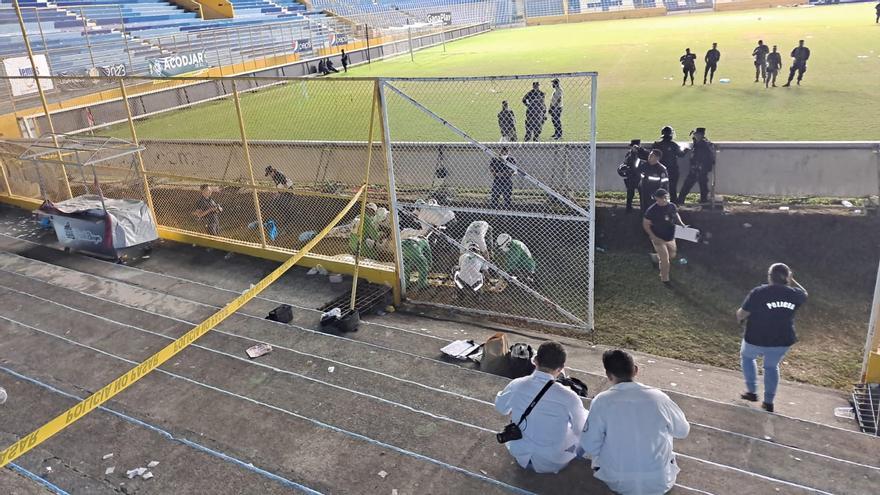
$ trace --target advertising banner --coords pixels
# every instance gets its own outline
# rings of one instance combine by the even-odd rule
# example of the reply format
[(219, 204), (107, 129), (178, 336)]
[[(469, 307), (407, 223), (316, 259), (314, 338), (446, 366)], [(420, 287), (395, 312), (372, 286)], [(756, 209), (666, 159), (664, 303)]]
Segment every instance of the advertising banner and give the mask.
[(452, 12), (439, 12), (437, 13), (431, 13), (427, 14), (427, 21), (432, 24), (441, 23), (448, 26), (452, 24)]
[(155, 59), (148, 60), (149, 65), (150, 75), (154, 77), (171, 77), (203, 69), (208, 68), (207, 58), (203, 50), (198, 52), (186, 53)]
[[(25, 76), (34, 77), (34, 72), (28, 56), (3, 59), (5, 73), (9, 76)], [(35, 79), (12, 79), (10, 82), (13, 96), (19, 96), (37, 93), (38, 91)], [(48, 63), (44, 54), (38, 54), (34, 56), (34, 62), (39, 76), (49, 76), (50, 74)], [(54, 88), (53, 81), (49, 79), (42, 79), (41, 83), (44, 90), (50, 90)]]
[(306, 52), (312, 50), (312, 44), (310, 39), (298, 39), (293, 41), (293, 48), (295, 53)]

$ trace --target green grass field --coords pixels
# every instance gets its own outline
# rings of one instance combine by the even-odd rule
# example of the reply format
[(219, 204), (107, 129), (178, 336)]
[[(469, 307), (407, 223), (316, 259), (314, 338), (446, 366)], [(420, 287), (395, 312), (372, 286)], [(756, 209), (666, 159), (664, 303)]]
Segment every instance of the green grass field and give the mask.
[[(873, 2), (840, 6), (785, 8), (727, 13), (711, 13), (500, 30), (415, 53), (415, 62), (405, 56), (352, 69), (347, 76), (439, 76), (521, 74), (579, 71), (599, 72), (598, 126), (599, 140), (608, 141), (655, 137), (661, 125), (670, 124), (682, 132), (699, 125), (707, 127), (713, 140), (867, 140), (880, 138), (880, 96), (880, 26), (874, 24)], [(250, 138), (257, 139), (365, 139), (370, 94), (368, 84), (339, 79), (334, 83), (298, 83), (245, 96), (243, 100)], [(208, 104), (147, 119), (137, 125), (142, 138), (231, 138), (239, 135), (231, 103)], [(770, 45), (778, 44), (784, 60), (781, 85), (788, 73), (789, 53), (801, 37), (813, 51), (803, 87), (767, 89), (755, 83), (751, 52), (759, 37)], [(469, 100), (458, 94), (421, 95), (450, 120), (467, 113), (486, 116), (467, 130), (480, 139), (497, 140), (494, 117), (502, 95), (517, 103), (513, 107), (522, 118), (519, 96), (529, 88), (524, 80), (521, 90), (509, 88), (510, 95), (476, 91)], [(702, 56), (713, 41), (718, 42), (722, 55), (714, 86), (702, 86)], [(697, 86), (682, 88), (678, 58), (688, 46), (699, 56)], [(397, 138), (443, 139), (427, 124), (411, 127), (398, 113)], [(571, 90), (566, 93), (568, 109), (576, 97)], [(719, 78), (730, 78), (730, 84), (718, 84)]]

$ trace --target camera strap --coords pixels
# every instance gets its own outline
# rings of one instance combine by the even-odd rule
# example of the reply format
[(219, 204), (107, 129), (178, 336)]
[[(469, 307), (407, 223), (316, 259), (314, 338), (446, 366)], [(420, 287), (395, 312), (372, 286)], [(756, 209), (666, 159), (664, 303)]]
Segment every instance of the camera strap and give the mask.
[(529, 405), (526, 409), (521, 416), (519, 421), (517, 423), (517, 427), (521, 424), (531, 412), (536, 405), (543, 396), (555, 382), (551, 378)]

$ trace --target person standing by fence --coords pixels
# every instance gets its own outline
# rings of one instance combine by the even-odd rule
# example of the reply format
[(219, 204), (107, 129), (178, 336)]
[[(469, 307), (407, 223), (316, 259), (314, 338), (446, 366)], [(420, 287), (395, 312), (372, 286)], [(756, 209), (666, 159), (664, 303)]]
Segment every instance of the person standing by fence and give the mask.
[(509, 109), (508, 101), (502, 101), (502, 110), (497, 114), (499, 128), (501, 136), (501, 141), (506, 142), (517, 142), (517, 137), (515, 115), (513, 111)]
[(693, 146), (688, 150), (690, 153), (690, 168), (681, 190), (678, 195), (678, 200), (677, 204), (680, 206), (684, 204), (687, 196), (695, 184), (699, 182), (700, 194), (700, 203), (706, 203), (708, 199), (709, 189), (709, 174), (712, 170), (715, 164), (715, 149), (714, 144), (705, 137), (706, 129), (698, 126), (691, 134), (693, 138)]
[(764, 397), (762, 408), (769, 412), (774, 412), (774, 401), (779, 379), (779, 364), (792, 345), (797, 341), (794, 320), (796, 310), (806, 302), (809, 293), (794, 278), (791, 269), (783, 263), (774, 263), (768, 270), (768, 284), (760, 285), (752, 290), (736, 313), (737, 320), (741, 325), (744, 321), (746, 325), (741, 346), (741, 361), (747, 391), (740, 396), (747, 401), (757, 402), (757, 370), (756, 359), (763, 355), (764, 381)]
[(513, 184), (512, 183), (512, 177), (514, 173), (512, 166), (515, 166), (515, 159), (509, 156), (507, 147), (503, 147), (499, 156), (494, 156), (490, 162), (490, 171), (493, 177), (493, 181), (491, 195), (489, 205), (492, 209), (499, 207), (499, 199), (503, 198), (503, 205), (505, 209), (510, 209)]
[(554, 127), (554, 133), (552, 137), (555, 141), (561, 139), (563, 134), (562, 120), (561, 120), (563, 108), (563, 94), (559, 79), (552, 79), (552, 85), (553, 91), (548, 112), (551, 118), (552, 123)]
[(344, 48), (342, 51), (341, 49), (341, 62), (345, 73), (347, 73), (347, 71), (349, 63), (349, 55), (345, 52)]
[(540, 90), (539, 82), (536, 81), (532, 83), (532, 89), (523, 96), (522, 103), (526, 106), (525, 129), (524, 141), (538, 141), (546, 118), (545, 93)]

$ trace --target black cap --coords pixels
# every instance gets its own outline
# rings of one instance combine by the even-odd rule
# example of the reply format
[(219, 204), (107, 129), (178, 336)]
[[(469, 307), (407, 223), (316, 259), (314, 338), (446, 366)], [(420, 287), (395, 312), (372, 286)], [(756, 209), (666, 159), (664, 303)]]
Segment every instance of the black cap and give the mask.
[(641, 140), (639, 139), (632, 139), (630, 142), (630, 146), (637, 146), (641, 144)]
[(559, 83), (559, 79), (558, 78), (554, 78), (551, 82), (553, 83), (557, 83), (557, 84)]
[(706, 132), (706, 128), (704, 127), (696, 127), (694, 131), (695, 134), (705, 134)]
[(663, 188), (659, 188), (653, 193), (653, 197), (657, 198), (661, 198), (667, 196), (668, 192), (664, 189)]

